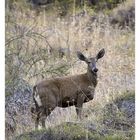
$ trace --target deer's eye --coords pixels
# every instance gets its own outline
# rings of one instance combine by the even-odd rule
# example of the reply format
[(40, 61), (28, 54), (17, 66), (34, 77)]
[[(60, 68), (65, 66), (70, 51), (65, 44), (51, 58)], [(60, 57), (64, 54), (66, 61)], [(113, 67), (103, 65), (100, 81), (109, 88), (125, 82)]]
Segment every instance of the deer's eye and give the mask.
[(88, 61), (88, 65), (89, 64), (92, 62)]

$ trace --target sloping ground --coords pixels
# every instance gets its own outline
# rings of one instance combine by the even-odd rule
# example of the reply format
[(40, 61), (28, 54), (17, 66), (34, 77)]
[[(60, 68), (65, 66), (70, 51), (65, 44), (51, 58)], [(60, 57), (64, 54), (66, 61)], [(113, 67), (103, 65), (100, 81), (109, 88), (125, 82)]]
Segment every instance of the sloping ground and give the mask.
[(64, 123), (55, 127), (44, 130), (34, 131), (27, 133), (21, 135), (15, 138), (15, 140), (67, 140), (86, 140), (84, 139), (93, 140), (134, 140), (134, 136), (135, 114), (135, 98), (134, 93), (131, 93), (124, 97), (120, 97), (116, 99), (111, 103), (107, 104), (106, 104), (103, 109), (102, 107), (103, 117), (101, 117), (100, 124), (93, 123), (92, 120), (88, 123), (84, 123), (80, 122), (76, 123), (74, 122), (70, 122)]
[(135, 100), (134, 95), (135, 94), (131, 95), (121, 98), (118, 98), (114, 103), (108, 104), (105, 106), (104, 113), (104, 119), (103, 121), (106, 126), (111, 129), (121, 130), (123, 131), (127, 131), (133, 129), (135, 126)]
[[(105, 16), (101, 15), (98, 13), (97, 15), (93, 15), (90, 19), (91, 22), (94, 23), (102, 23), (100, 24), (104, 25), (104, 23), (109, 22), (110, 25), (114, 27), (116, 26), (120, 28), (121, 29), (130, 29), (134, 31), (135, 29), (135, 3), (132, 1), (128, 1), (126, 2), (124, 3), (126, 4), (122, 4), (112, 10), (108, 11), (108, 14), (105, 14)], [(100, 17), (103, 16), (102, 18)]]
[(128, 1), (126, 4), (126, 5), (121, 4), (123, 5), (121, 5), (117, 8), (112, 11), (110, 15), (110, 24), (114, 26), (115, 25), (117, 25), (122, 28), (128, 28), (128, 27), (132, 29), (133, 31), (135, 28), (135, 5), (133, 1), (128, 2), (130, 1)]
[[(81, 15), (82, 17), (85, 13), (89, 11), (92, 11), (90, 12), (89, 12), (93, 17), (91, 18), (93, 22), (98, 20), (99, 22), (100, 18), (98, 15), (101, 11), (101, 13), (110, 13), (109, 16), (110, 20), (110, 24), (114, 26), (115, 25), (116, 25), (122, 28), (130, 27), (133, 31), (135, 28), (135, 1), (133, 0), (109, 0), (105, 1), (93, 0), (89, 0), (87, 6), (86, 12), (85, 11), (83, 11), (83, 4), (80, 11), (78, 9), (81, 3), (84, 3), (81, 1), (75, 3), (79, 5), (78, 8), (76, 5), (75, 17)], [(44, 0), (46, 1), (38, 0), (29, 0), (32, 4), (32, 1), (35, 5), (42, 5), (41, 4), (41, 3), (46, 5), (46, 13), (48, 13), (47, 9), (48, 11), (47, 5), (49, 6), (52, 11), (50, 12), (54, 12), (53, 10), (54, 8), (56, 12), (57, 10), (58, 17), (72, 16), (74, 14), (69, 11), (74, 11), (69, 9), (73, 9), (73, 1), (70, 0), (69, 2), (67, 1), (63, 1), (58, 4), (60, 5), (58, 5), (52, 0)], [(31, 8), (29, 3), (26, 3), (26, 1), (16, 2), (13, 1), (13, 2), (7, 0), (7, 6), (10, 5), (10, 8), (15, 11), (16, 10), (18, 10), (15, 8), (21, 9), (21, 12), (24, 8), (26, 15), (31, 15), (31, 14), (34, 10), (41, 14), (41, 12), (43, 9), (44, 8), (39, 6), (38, 8), (35, 6), (35, 8)], [(51, 5), (49, 5), (49, 3), (54, 3)], [(28, 11), (28, 9), (33, 9), (30, 11)], [(95, 12), (97, 15), (98, 16), (95, 16)], [(93, 6), (88, 6), (91, 4)], [(70, 12), (72, 14), (67, 14)], [(106, 21), (108, 19), (107, 17)], [(96, 10), (97, 9), (99, 10)]]

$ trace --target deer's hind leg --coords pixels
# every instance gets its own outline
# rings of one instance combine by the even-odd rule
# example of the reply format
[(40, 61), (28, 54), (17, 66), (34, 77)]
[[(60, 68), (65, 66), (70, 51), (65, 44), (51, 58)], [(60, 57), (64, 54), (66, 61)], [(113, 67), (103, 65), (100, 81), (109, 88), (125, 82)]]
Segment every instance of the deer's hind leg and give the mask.
[(38, 129), (39, 124), (40, 120), (41, 122), (42, 127), (45, 127), (45, 121), (46, 117), (45, 110), (44, 108), (39, 108), (39, 109), (36, 116), (35, 121), (35, 129)]
[(37, 130), (39, 125), (40, 115), (40, 113), (38, 113), (35, 119), (35, 129)]
[(41, 120), (42, 128), (46, 128), (45, 121), (46, 123), (46, 118), (50, 115), (54, 108), (50, 108), (46, 107), (48, 108), (44, 108), (41, 118)]

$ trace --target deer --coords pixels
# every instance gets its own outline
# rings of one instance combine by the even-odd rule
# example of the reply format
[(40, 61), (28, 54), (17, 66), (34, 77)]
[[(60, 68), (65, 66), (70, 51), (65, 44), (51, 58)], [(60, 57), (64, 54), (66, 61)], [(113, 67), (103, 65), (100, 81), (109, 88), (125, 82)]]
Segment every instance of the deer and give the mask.
[(77, 117), (81, 120), (82, 118), (81, 113), (82, 115), (82, 108), (84, 103), (91, 101), (94, 97), (95, 87), (96, 89), (97, 83), (97, 76), (98, 68), (96, 67), (96, 63), (97, 63), (99, 59), (103, 57), (105, 53), (105, 49), (101, 49), (97, 54), (95, 57), (88, 58), (83, 54), (79, 51), (77, 51), (77, 56), (80, 60), (85, 62), (87, 65), (87, 72), (82, 74), (79, 74), (71, 76), (60, 77), (48, 79), (43, 80), (37, 84), (33, 87), (33, 100), (35, 105), (36, 106), (31, 108), (31, 112), (36, 115), (35, 116), (35, 129), (38, 129), (39, 123), (40, 121), (42, 125), (42, 128), (45, 128), (45, 121), (46, 119), (56, 107), (67, 108), (65, 107), (75, 106), (76, 110)]

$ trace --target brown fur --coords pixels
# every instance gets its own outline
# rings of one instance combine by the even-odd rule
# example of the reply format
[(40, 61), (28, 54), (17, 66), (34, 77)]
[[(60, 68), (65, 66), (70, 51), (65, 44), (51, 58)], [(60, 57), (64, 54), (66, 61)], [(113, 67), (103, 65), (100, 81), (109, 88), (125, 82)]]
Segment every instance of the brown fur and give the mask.
[[(87, 59), (83, 54), (79, 53), (78, 57), (83, 61), (84, 61), (88, 64), (88, 68), (87, 73), (83, 74), (66, 77), (50, 79), (44, 80), (35, 85), (33, 89), (33, 96), (35, 103), (36, 107), (36, 111), (34, 111), (37, 115), (35, 124), (37, 129), (39, 122), (42, 116), (42, 126), (45, 127), (45, 121), (46, 117), (50, 114), (53, 109), (58, 106), (59, 107), (66, 107), (73, 106), (73, 104), (76, 108), (76, 111), (79, 118), (81, 118), (81, 116), (82, 106), (84, 102), (87, 102), (93, 99), (94, 95), (95, 88), (97, 84), (97, 70), (95, 63), (96, 63), (96, 59), (103, 57), (101, 54), (105, 52), (101, 52), (94, 58)], [(39, 96), (41, 103), (41, 105), (39, 105), (35, 98), (35, 97)], [(96, 69), (96, 72), (93, 71), (93, 68)], [(88, 62), (91, 61), (91, 64)]]

